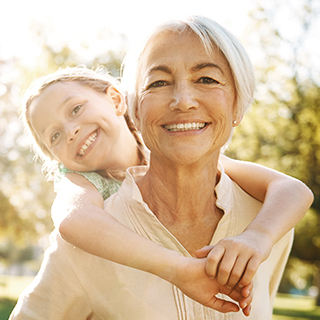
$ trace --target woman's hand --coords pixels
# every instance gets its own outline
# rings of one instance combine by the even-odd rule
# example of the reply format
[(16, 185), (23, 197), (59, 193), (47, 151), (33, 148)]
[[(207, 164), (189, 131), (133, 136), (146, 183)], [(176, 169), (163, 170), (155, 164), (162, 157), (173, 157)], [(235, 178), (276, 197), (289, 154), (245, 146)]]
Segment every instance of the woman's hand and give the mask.
[[(217, 280), (208, 277), (205, 270), (206, 266), (206, 259), (200, 259), (181, 257), (176, 259), (176, 263), (172, 270), (172, 277), (169, 281), (175, 285), (185, 294), (189, 297), (205, 306), (223, 313), (232, 312), (237, 312), (241, 309), (246, 316), (250, 316), (252, 297), (252, 283), (250, 283), (241, 289), (238, 285), (234, 288), (227, 288), (227, 286), (219, 284)], [(217, 293), (222, 293), (230, 297), (234, 302), (224, 300), (216, 297)]]
[(214, 246), (207, 246), (195, 252), (196, 258), (202, 258), (207, 257), (206, 264), (206, 272), (209, 277), (217, 279), (217, 281), (220, 285), (224, 285), (229, 289), (233, 288), (237, 285), (241, 288), (245, 287), (251, 282), (261, 263), (267, 259), (271, 251), (274, 242), (267, 236), (253, 230), (247, 230), (239, 235), (223, 239)]

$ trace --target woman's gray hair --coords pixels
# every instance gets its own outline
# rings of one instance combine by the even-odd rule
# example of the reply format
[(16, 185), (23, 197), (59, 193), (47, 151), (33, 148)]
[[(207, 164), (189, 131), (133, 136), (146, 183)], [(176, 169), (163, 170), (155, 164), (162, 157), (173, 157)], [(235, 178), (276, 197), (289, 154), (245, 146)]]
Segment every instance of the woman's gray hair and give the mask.
[(211, 19), (201, 16), (192, 16), (184, 20), (169, 21), (157, 27), (146, 40), (138, 51), (129, 53), (124, 61), (123, 70), (123, 77), (122, 81), (123, 87), (127, 92), (128, 104), (132, 118), (136, 122), (136, 113), (139, 102), (139, 83), (141, 68), (143, 62), (141, 58), (148, 43), (159, 34), (165, 31), (171, 31), (181, 33), (185, 31), (189, 31), (193, 32), (199, 37), (209, 55), (215, 45), (223, 54), (228, 62), (233, 76), (237, 94), (236, 113), (240, 120), (253, 101), (253, 96), (255, 85), (254, 71), (250, 60), (247, 53), (237, 38), (220, 25)]

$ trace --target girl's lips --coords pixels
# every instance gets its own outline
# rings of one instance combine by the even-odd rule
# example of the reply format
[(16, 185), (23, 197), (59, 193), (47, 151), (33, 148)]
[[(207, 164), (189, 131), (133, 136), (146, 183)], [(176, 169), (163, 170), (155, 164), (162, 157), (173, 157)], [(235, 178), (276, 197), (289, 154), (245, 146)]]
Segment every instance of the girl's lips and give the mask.
[(83, 157), (86, 153), (88, 149), (96, 139), (98, 135), (97, 129), (88, 137), (87, 138), (77, 154), (77, 156)]

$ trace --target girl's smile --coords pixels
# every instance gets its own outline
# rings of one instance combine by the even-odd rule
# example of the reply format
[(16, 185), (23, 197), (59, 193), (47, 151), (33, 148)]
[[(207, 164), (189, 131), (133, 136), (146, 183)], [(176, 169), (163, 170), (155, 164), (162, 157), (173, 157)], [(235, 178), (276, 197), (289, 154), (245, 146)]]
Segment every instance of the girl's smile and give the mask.
[(122, 95), (112, 86), (107, 87), (106, 92), (100, 92), (74, 81), (61, 83), (57, 82), (44, 89), (40, 96), (36, 97), (30, 105), (30, 121), (36, 133), (45, 144), (54, 159), (62, 163), (69, 169), (75, 171), (104, 171), (134, 165), (128, 159), (128, 150), (136, 150), (136, 145), (134, 139), (128, 129), (123, 116), (126, 109)]
[(90, 135), (89, 137), (85, 139), (85, 143), (81, 146), (78, 153), (77, 152), (77, 156), (82, 157), (83, 157), (89, 152), (98, 136), (98, 130), (97, 130), (91, 134)]

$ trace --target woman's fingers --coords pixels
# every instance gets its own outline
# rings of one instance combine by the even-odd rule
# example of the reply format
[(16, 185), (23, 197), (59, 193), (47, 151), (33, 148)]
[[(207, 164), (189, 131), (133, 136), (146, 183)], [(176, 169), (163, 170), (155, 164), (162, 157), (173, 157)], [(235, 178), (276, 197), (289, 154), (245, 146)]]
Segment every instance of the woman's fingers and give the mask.
[(215, 297), (206, 305), (209, 307), (222, 313), (234, 312), (238, 312), (239, 310), (239, 309), (238, 305), (230, 301), (228, 301)]

